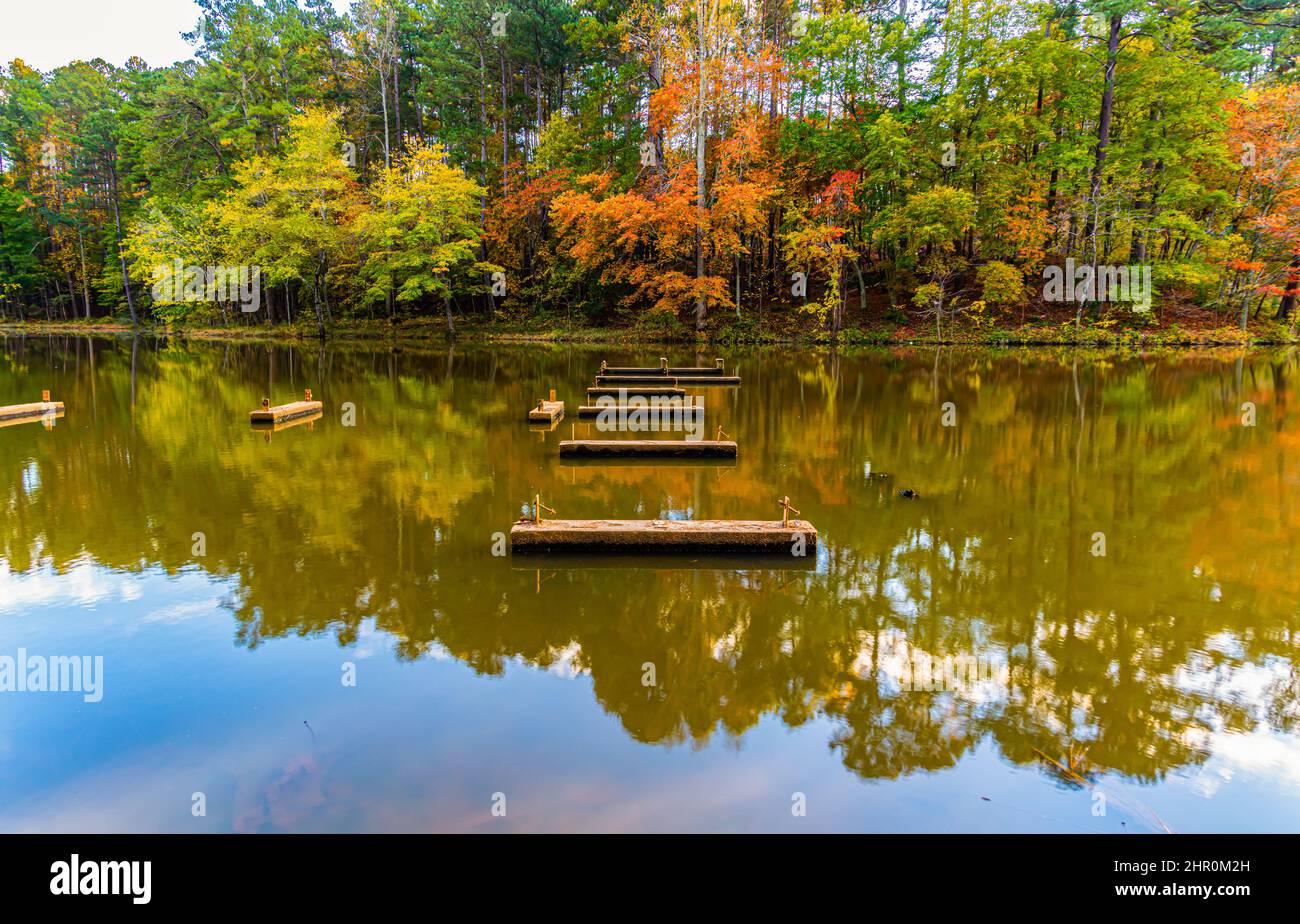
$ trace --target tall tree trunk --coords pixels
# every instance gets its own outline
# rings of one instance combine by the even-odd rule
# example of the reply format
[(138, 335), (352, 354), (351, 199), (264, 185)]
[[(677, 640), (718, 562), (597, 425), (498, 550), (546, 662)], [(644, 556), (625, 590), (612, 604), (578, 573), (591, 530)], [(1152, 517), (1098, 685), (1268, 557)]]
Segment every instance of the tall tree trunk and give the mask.
[[(1142, 187), (1135, 205), (1130, 247), (1129, 263), (1141, 264), (1146, 261), (1148, 244), (1149, 226), (1154, 214), (1158, 179), (1161, 167), (1150, 155), (1151, 141), (1148, 137), (1143, 147), (1143, 159), (1141, 163)], [(1150, 118), (1153, 123), (1158, 123), (1162, 116), (1162, 107), (1158, 103), (1150, 109)]]
[(125, 296), (133, 327), (138, 326), (138, 321), (133, 301), (129, 274), (123, 248), (123, 236), (119, 202), (118, 181), (115, 164), (110, 163), (109, 170), (116, 234), (116, 243)]
[(507, 188), (508, 148), (508, 95), (506, 50), (503, 38), (501, 49), (500, 69), (501, 77), (501, 103), (502, 163), (502, 191), (505, 192)]
[(391, 157), (388, 110), (386, 88), (386, 77), (382, 64), (378, 67), (379, 87), (381, 94), (381, 108), (383, 119), (385, 168), (391, 167)]
[(1112, 117), (1117, 57), (1122, 21), (1122, 13), (1110, 16), (1103, 90), (1098, 128), (1098, 136), (1091, 175), (1085, 227), (1085, 241), (1091, 238), (1093, 243), (1093, 261), (1095, 266), (1097, 251), (1096, 235), (1098, 228), (1097, 216), (1099, 210), (1104, 169), (1108, 153)]
[[(703, 231), (706, 215), (706, 193), (705, 174), (706, 126), (705, 24), (706, 0), (698, 0), (697, 21), (698, 53), (698, 119), (696, 145), (697, 189), (696, 263), (696, 280), (700, 284), (705, 275), (705, 261)], [(707, 311), (706, 300), (702, 292), (697, 292), (695, 311), (696, 330), (704, 330)]]
[(321, 289), (322, 281), (318, 272), (313, 279), (312, 289), (314, 309), (318, 325), (318, 337), (323, 341), (325, 338), (325, 327), (321, 297)]
[(84, 302), (86, 315), (85, 316), (87, 320), (91, 320), (91, 306), (88, 281), (88, 275), (85, 254), (84, 239), (82, 229), (78, 222), (77, 229), (78, 246)]
[(1285, 283), (1285, 290), (1279, 303), (1276, 319), (1280, 321), (1289, 321), (1294, 314), (1297, 302), (1297, 290), (1300, 286), (1300, 251), (1297, 251), (1290, 262), (1289, 269)]
[(401, 120), (401, 106), (399, 74), (400, 57), (394, 52), (393, 60), (394, 119), (395, 123), (396, 146), (399, 152), (403, 149), (403, 136)]
[[(1099, 248), (1099, 219), (1102, 185), (1110, 138), (1117, 57), (1122, 21), (1122, 13), (1115, 13), (1110, 16), (1101, 107), (1099, 118), (1098, 132), (1085, 215), (1084, 234), (1085, 247), (1090, 240), (1092, 245), (1091, 260), (1094, 283), (1094, 304), (1098, 294), (1095, 290)], [(1076, 310), (1076, 328), (1081, 324), (1084, 304), (1080, 302)]]
[[(906, 101), (906, 61), (907, 55), (905, 46), (900, 44), (896, 64), (897, 97), (896, 110), (901, 113), (904, 109)], [(902, 35), (906, 34), (907, 19), (909, 10), (909, 0), (899, 0), (899, 10), (898, 14), (903, 26)]]
[[(484, 191), (480, 197), (480, 227), (486, 227), (487, 153), (487, 134), (488, 120), (486, 102), (486, 77), (484, 48), (481, 41), (478, 46), (480, 89), (480, 128), (479, 132), (480, 146), (480, 188)], [(487, 262), (487, 248), (485, 236), (479, 236), (479, 254), (480, 262)], [(493, 298), (489, 284), (486, 296), (486, 302), (489, 308), (489, 313), (494, 310)]]

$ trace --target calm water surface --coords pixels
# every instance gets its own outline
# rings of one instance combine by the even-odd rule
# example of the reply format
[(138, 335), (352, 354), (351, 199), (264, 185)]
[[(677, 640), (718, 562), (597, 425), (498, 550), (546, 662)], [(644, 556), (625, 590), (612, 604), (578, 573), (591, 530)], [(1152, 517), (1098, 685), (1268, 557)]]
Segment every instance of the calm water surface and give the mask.
[[(0, 404), (28, 402), (48, 387), (69, 409), (63, 420), (0, 428), (0, 654), (103, 656), (103, 700), (89, 704), (77, 693), (0, 692), (0, 829), (170, 831), (1257, 831), (1300, 831), (1300, 418), (1292, 394), (1300, 367), (1293, 352), (1187, 354), (1164, 358), (1041, 352), (879, 351), (848, 355), (788, 350), (723, 352), (744, 386), (704, 390), (708, 432), (720, 425), (741, 445), (735, 464), (561, 465), (555, 451), (598, 362), (653, 364), (661, 350), (465, 346), (428, 352), (46, 338), (6, 341), (0, 354)], [(823, 540), (813, 561), (494, 557), (492, 545), (537, 493), (563, 517), (775, 518), (783, 494), (817, 526)], [(309, 386), (327, 407), (323, 419), (268, 435), (250, 430), (246, 415), (265, 395), (287, 402)], [(947, 690), (910, 690), (910, 666), (935, 659), (982, 668)], [(572, 415), (553, 432), (530, 431), (524, 411), (553, 387)], [(1242, 403), (1254, 402), (1257, 425), (1242, 426)], [(342, 425), (343, 403), (355, 405), (355, 427)]]

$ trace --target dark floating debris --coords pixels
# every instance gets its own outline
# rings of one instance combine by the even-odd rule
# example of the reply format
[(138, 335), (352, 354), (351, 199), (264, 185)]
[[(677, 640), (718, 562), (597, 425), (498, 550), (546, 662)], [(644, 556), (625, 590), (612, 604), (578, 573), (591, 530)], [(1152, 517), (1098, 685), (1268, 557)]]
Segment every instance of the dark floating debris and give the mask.
[(898, 496), (903, 498), (910, 499), (919, 498), (919, 494), (912, 489), (903, 489), (898, 492)]

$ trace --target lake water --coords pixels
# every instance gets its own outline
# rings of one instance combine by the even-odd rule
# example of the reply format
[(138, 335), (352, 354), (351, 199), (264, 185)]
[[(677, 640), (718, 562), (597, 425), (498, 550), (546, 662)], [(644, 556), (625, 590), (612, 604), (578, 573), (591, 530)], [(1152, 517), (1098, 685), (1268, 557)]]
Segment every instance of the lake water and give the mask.
[[(561, 464), (556, 443), (572, 434), (601, 436), (574, 414), (598, 364), (655, 364), (661, 349), (473, 345), (404, 351), (51, 337), (6, 340), (0, 357), (0, 405), (38, 400), (43, 387), (68, 406), (64, 419), (0, 428), (0, 657), (101, 656), (98, 700), (78, 692), (0, 691), (0, 831), (1300, 831), (1300, 424), (1295, 351), (1128, 356), (1050, 351), (875, 350), (849, 354), (786, 349), (669, 354), (675, 365), (724, 359), (745, 380), (738, 389), (703, 388), (707, 435), (720, 426), (740, 444), (738, 461), (723, 464)], [(821, 534), (816, 554), (805, 559), (494, 556), (536, 493), (562, 517), (775, 519), (785, 494)], [(280, 404), (307, 389), (326, 404), (322, 419), (269, 434), (252, 430), (246, 417), (265, 394)], [(530, 430), (525, 410), (553, 387), (571, 415), (552, 432)]]

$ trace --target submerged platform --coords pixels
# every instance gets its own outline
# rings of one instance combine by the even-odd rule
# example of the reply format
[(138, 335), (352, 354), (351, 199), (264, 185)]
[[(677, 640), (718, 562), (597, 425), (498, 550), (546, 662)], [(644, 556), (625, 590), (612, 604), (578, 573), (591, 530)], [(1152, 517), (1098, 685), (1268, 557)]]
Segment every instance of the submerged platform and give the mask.
[(615, 458), (631, 457), (714, 458), (736, 458), (738, 445), (733, 441), (676, 439), (661, 440), (619, 439), (615, 440), (564, 440), (559, 443), (559, 453), (561, 457)]
[(528, 422), (536, 424), (554, 424), (564, 416), (565, 406), (564, 401), (546, 400), (541, 400), (536, 407), (531, 408), (528, 414)]
[(0, 422), (5, 425), (35, 421), (43, 418), (50, 419), (64, 416), (64, 402), (48, 401), (41, 401), (32, 403), (8, 406), (0, 406)]
[(299, 418), (322, 414), (323, 408), (322, 401), (306, 400), (273, 407), (265, 407), (249, 412), (250, 423), (257, 424), (279, 424)]
[(537, 522), (527, 518), (514, 524), (509, 535), (513, 551), (571, 550), (576, 551), (676, 551), (705, 550), (713, 552), (779, 552), (811, 558), (816, 548), (817, 530), (805, 520), (773, 521), (715, 520), (572, 520), (554, 519)]

